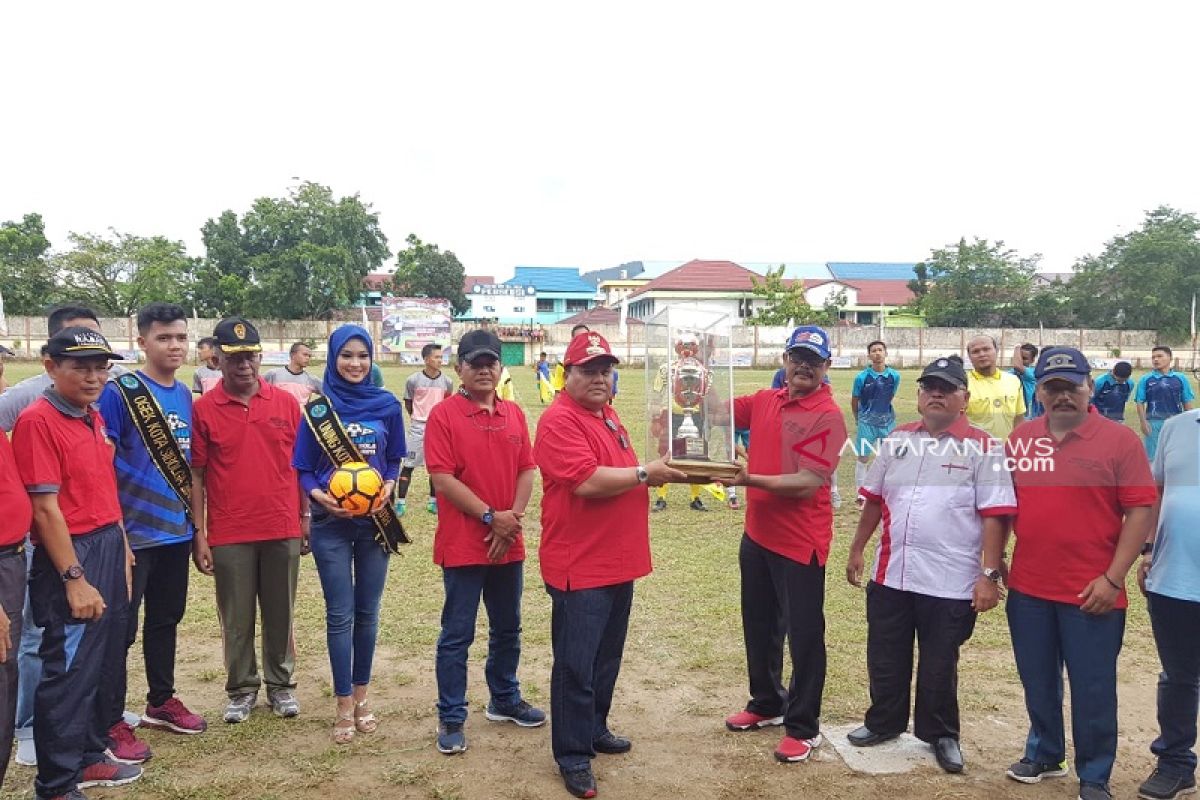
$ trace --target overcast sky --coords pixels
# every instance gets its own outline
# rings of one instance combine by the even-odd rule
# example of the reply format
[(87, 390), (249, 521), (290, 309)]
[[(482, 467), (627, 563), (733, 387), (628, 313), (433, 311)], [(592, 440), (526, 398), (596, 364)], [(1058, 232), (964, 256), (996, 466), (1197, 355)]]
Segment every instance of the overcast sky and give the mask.
[(41, 212), (56, 247), (69, 231), (119, 231), (181, 239), (200, 256), (199, 226), (228, 207), (242, 214), (256, 196), (285, 194), (295, 175), (371, 202), (395, 251), (410, 231), (457, 253), (470, 273), (509, 277), (514, 264), (607, 267), (624, 261), (706, 258), (742, 261), (914, 261), (961, 235), (1003, 239), (1024, 254), (1044, 253), (1043, 269), (1064, 269), (1161, 203), (1200, 213), (1196, 31), (1200, 29), (1200, 3), (1100, 2), (635, 2), (373, 3), (157, 2), (12, 3), (3, 12), (0, 220)]

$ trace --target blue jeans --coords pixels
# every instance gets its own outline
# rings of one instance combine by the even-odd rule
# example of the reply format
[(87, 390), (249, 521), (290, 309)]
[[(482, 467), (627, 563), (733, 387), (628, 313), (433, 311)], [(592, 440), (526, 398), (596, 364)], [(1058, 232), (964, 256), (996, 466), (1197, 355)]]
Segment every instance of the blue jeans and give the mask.
[(311, 550), (318, 570), (326, 605), (327, 642), (336, 696), (344, 697), (352, 695), (352, 685), (366, 685), (370, 682), (372, 663), (376, 644), (380, 602), (387, 576), (389, 555), (374, 539), (374, 527), (327, 516), (323, 519), (314, 519), (311, 529)]
[[(15, 739), (33, 740), (34, 696), (42, 675), (42, 662), (39, 652), (44, 631), (34, 623), (32, 608), (27, 587), (26, 592), (20, 640), (17, 653), (18, 677), (15, 729)], [(72, 653), (77, 648), (83, 632), (83, 626), (69, 625), (66, 630), (67, 641), (66, 646)], [(26, 538), (26, 570), (32, 566), (34, 547)]]
[(553, 755), (560, 768), (568, 771), (587, 766), (595, 754), (593, 742), (608, 731), (607, 720), (622, 659), (635, 583), (630, 582), (590, 589), (562, 591), (546, 585), (552, 604), (552, 638), (553, 660), (551, 680), (551, 714)]
[(505, 564), (450, 567), (442, 569), (445, 597), (441, 619), (441, 629), (436, 648), (437, 707), (440, 721), (451, 723), (464, 723), (467, 715), (467, 670), (468, 650), (474, 639), (477, 615), (481, 594), (489, 619), (489, 639), (485, 673), (492, 703), (501, 707), (510, 707), (522, 701), (517, 673), (520, 654), (520, 606), (523, 587), (523, 561)]
[(1071, 687), (1071, 708), (1076, 772), (1081, 782), (1107, 785), (1115, 760), (1117, 741), (1117, 657), (1121, 648), (1125, 623), (1125, 610), (1114, 610), (1100, 615), (1085, 613), (1076, 605), (1043, 600), (1010, 589), (1006, 608), (1017, 669), (1023, 686), (1030, 725), (1024, 757), (1039, 763), (1058, 764), (1065, 759), (1066, 751), (1063, 717), (1063, 667), (1065, 663)]
[(1198, 763), (1194, 749), (1197, 737), (1197, 715), (1200, 710), (1200, 603), (1183, 600), (1148, 592), (1147, 597), (1152, 627), (1162, 667), (1158, 683), (1157, 714), (1161, 733), (1151, 746), (1151, 751), (1158, 759), (1158, 769), (1168, 775), (1182, 777), (1194, 775)]

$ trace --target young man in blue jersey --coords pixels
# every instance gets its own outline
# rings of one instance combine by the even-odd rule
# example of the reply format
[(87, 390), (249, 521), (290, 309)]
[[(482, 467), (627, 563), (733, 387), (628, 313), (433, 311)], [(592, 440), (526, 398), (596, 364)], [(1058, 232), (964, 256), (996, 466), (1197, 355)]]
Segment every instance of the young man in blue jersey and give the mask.
[(856, 506), (862, 508), (865, 501), (858, 493), (866, 476), (870, 457), (878, 451), (880, 442), (891, 434), (896, 422), (893, 400), (900, 386), (900, 374), (886, 365), (887, 348), (883, 340), (869, 342), (867, 349), (870, 365), (859, 373), (853, 384), (851, 404), (853, 413), (857, 423), (857, 459), (855, 466)]
[(1133, 369), (1128, 361), (1118, 361), (1111, 370), (1098, 378), (1095, 382), (1091, 403), (1100, 414), (1113, 421), (1124, 422), (1126, 404), (1133, 390), (1133, 384), (1130, 378)]
[[(124, 525), (135, 556), (131, 603), (123, 637), (126, 654), (137, 638), (139, 609), (144, 603), (143, 654), (149, 691), (142, 725), (185, 734), (201, 733), (207, 727), (204, 719), (188, 710), (175, 696), (174, 678), (177, 628), (186, 609), (193, 530), (180, 492), (171, 485), (147, 443), (154, 438), (144, 413), (136, 421), (130, 407), (140, 406), (131, 388), (139, 391), (144, 401), (151, 398), (161, 411), (157, 424), (169, 430), (175, 445), (162, 450), (159, 458), (190, 457), (192, 395), (189, 387), (175, 378), (188, 355), (187, 313), (177, 305), (155, 302), (144, 307), (137, 316), (138, 344), (147, 357), (143, 368), (107, 383), (99, 402), (107, 436), (115, 448), (114, 463)], [(102, 690), (110, 693), (110, 751), (124, 763), (139, 763), (150, 757), (150, 749), (122, 718), (127, 693), (126, 657), (121, 659), (121, 669)]]
[(1141, 430), (1149, 458), (1153, 460), (1156, 452), (1159, 432), (1167, 419), (1191, 409), (1194, 395), (1188, 379), (1182, 374), (1172, 370), (1173, 355), (1170, 347), (1158, 346), (1152, 349), (1152, 372), (1142, 377), (1137, 386), (1135, 397)]
[(1034, 377), (1034, 368), (1039, 352), (1039, 348), (1031, 343), (1024, 343), (1014, 348), (1011, 362), (1012, 372), (1021, 382), (1026, 408), (1025, 420), (1033, 419), (1042, 415), (1045, 411), (1035, 395), (1036, 381)]

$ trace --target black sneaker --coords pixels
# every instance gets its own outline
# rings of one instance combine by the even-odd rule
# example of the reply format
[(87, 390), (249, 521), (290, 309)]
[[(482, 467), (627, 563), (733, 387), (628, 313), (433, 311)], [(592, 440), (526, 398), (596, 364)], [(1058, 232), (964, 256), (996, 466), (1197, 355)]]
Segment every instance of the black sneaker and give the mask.
[(486, 718), (490, 721), (508, 721), (513, 722), (522, 727), (538, 727), (546, 722), (546, 714), (542, 710), (532, 706), (523, 699), (511, 707), (505, 706), (499, 706), (494, 703), (489, 703), (485, 712)]
[(652, 507), (652, 512), (658, 512), (666, 510), (668, 506), (665, 499), (657, 499), (654, 503)]
[(559, 768), (566, 788), (574, 796), (580, 798), (595, 798), (597, 793), (595, 779), (590, 766), (586, 765), (580, 768), (569, 770)]
[(1148, 800), (1173, 800), (1184, 795), (1193, 793), (1197, 790), (1194, 775), (1169, 775), (1156, 768), (1149, 777), (1139, 786), (1138, 797)]
[(1007, 777), (1020, 782), (1028, 784), (1040, 783), (1044, 778), (1066, 777), (1068, 773), (1064, 762), (1057, 764), (1050, 764), (1034, 762), (1023, 757), (1020, 761), (1010, 766), (1006, 773)]
[(703, 503), (699, 497), (692, 500), (689, 507), (693, 510), (703, 512), (710, 511)]
[(1112, 795), (1107, 786), (1101, 784), (1081, 782), (1078, 796), (1078, 800), (1112, 800)]

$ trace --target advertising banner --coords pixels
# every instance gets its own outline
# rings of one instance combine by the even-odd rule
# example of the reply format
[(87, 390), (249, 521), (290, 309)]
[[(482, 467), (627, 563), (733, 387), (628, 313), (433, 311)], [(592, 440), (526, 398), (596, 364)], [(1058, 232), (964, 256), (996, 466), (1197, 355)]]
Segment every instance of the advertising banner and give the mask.
[(452, 310), (448, 301), (442, 299), (387, 297), (383, 299), (383, 312), (381, 336), (381, 349), (384, 354), (399, 355), (401, 364), (421, 364), (420, 352), (423, 346), (430, 343), (440, 344), (447, 349), (446, 356), (450, 356)]

